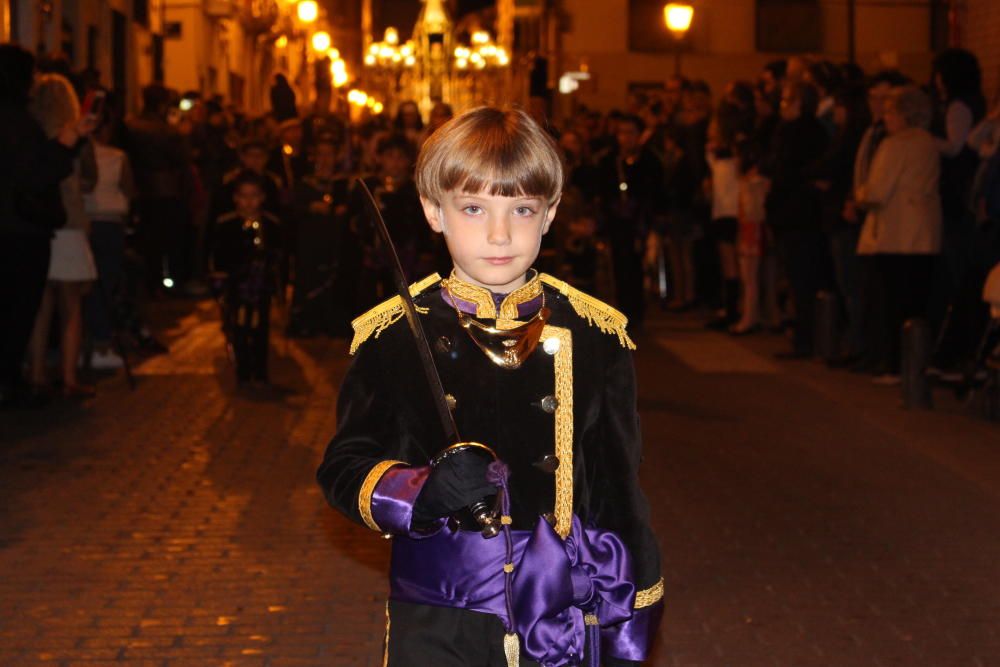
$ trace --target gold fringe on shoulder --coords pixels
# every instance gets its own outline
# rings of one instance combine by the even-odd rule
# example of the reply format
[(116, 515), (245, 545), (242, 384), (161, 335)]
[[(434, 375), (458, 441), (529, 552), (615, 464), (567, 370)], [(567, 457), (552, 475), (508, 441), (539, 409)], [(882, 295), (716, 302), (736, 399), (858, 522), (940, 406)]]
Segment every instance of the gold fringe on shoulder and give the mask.
[(567, 297), (572, 307), (579, 316), (587, 320), (589, 324), (596, 326), (604, 333), (614, 333), (618, 338), (621, 345), (627, 349), (634, 350), (636, 346), (629, 336), (626, 328), (628, 320), (622, 313), (603, 302), (571, 286), (565, 282), (543, 273), (540, 277), (543, 283), (547, 284)]
[[(350, 354), (355, 354), (359, 347), (367, 340), (372, 337), (377, 338), (384, 330), (403, 317), (404, 313), (402, 298), (398, 295), (383, 302), (352, 321), (354, 336), (350, 348)], [(431, 286), (441, 281), (441, 277), (435, 273), (409, 286), (411, 296), (416, 296)], [(426, 310), (417, 308), (420, 313)]]

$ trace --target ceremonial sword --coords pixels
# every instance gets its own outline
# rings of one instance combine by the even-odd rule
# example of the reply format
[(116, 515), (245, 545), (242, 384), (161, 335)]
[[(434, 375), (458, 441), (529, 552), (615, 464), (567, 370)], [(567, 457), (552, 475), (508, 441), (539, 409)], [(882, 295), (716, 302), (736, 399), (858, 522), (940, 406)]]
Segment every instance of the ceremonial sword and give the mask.
[[(376, 199), (362, 178), (356, 180), (364, 195), (369, 217), (391, 266), (395, 287), (401, 299), (405, 316), (412, 335), (433, 402), (449, 446), (431, 460), (431, 466), (436, 465), (450, 456), (468, 448), (479, 448), (487, 451), (495, 458), (491, 449), (477, 443), (466, 443), (460, 438), (458, 428), (448, 404), (438, 370), (435, 364), (431, 348), (411, 295), (408, 283), (396, 250)], [(468, 506), (472, 515), (482, 528), (483, 537), (495, 537), (500, 530), (492, 507), (484, 498)]]

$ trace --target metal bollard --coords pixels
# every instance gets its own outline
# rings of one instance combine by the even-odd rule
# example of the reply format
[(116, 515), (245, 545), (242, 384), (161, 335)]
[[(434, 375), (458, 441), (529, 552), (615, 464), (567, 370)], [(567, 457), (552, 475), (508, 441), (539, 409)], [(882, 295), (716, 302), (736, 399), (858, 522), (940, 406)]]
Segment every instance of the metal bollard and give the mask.
[(814, 347), (815, 355), (824, 362), (829, 362), (835, 359), (839, 354), (837, 332), (839, 305), (837, 296), (833, 292), (821, 291), (816, 295), (814, 330)]
[(926, 375), (926, 369), (932, 345), (932, 339), (930, 327), (926, 320), (916, 318), (906, 321), (901, 330), (901, 385), (903, 404), (906, 409), (928, 409), (933, 408), (931, 386)]

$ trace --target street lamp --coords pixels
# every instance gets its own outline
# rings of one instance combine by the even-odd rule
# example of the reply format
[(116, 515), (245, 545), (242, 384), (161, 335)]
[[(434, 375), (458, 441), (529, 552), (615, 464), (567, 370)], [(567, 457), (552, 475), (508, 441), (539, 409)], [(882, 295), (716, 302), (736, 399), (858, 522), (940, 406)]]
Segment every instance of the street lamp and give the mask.
[(679, 75), (681, 70), (681, 43), (690, 28), (694, 12), (694, 8), (690, 5), (682, 3), (670, 3), (664, 6), (664, 18), (666, 26), (671, 33), (675, 41), (675, 75)]
[(297, 5), (297, 15), (300, 21), (304, 23), (311, 23), (316, 21), (319, 14), (319, 10), (317, 2), (314, 0), (300, 0)]
[(312, 35), (312, 45), (314, 50), (319, 53), (324, 53), (329, 50), (332, 42), (331, 37), (327, 31), (318, 31)]

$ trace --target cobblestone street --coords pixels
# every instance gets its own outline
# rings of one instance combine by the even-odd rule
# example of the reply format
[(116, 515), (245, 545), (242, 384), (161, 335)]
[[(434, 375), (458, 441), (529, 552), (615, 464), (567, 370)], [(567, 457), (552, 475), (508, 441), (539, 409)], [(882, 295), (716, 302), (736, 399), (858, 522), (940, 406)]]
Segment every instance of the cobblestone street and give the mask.
[[(211, 666), (381, 665), (387, 542), (328, 510), (312, 475), (335, 425), (334, 400), (348, 360), (346, 342), (273, 340), (273, 392), (237, 393), (211, 304), (204, 303), (177, 316), (166, 337), (172, 353), (138, 365), (136, 392), (117, 376), (100, 382), (98, 398), (85, 405), (56, 405), (44, 411), (0, 414), (0, 664)], [(704, 332), (689, 319), (657, 319), (639, 340), (640, 405), (646, 442), (644, 482), (663, 551), (667, 607), (654, 666), (863, 665), (1000, 665), (1000, 431), (942, 395), (935, 412), (907, 413), (897, 407), (897, 390), (873, 387), (865, 379), (805, 362), (773, 363), (780, 341), (762, 338), (746, 342)]]

